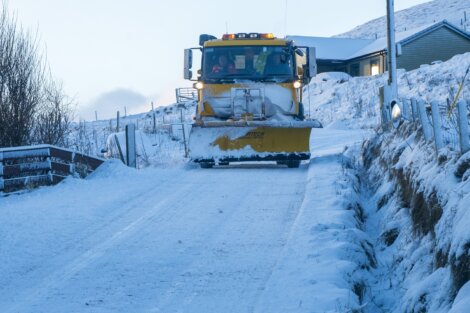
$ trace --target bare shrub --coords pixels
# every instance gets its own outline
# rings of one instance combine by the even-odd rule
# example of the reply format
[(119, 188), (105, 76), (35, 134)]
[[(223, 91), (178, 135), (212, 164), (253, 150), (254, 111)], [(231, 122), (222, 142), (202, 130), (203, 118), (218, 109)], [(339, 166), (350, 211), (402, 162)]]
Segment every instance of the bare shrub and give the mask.
[(63, 93), (61, 88), (54, 83), (51, 75), (46, 74), (46, 67), (45, 60), (39, 52), (37, 39), (18, 25), (16, 18), (9, 15), (6, 3), (0, 0), (2, 6), (0, 13), (0, 147), (25, 145), (33, 143), (52, 143), (56, 144), (63, 143), (71, 117), (71, 112), (70, 108), (72, 103)]
[(69, 144), (66, 141), (67, 137), (71, 130), (71, 124), (73, 116), (73, 99), (71, 99), (63, 93), (62, 86), (51, 83), (48, 87), (44, 89), (44, 101), (39, 105), (35, 119), (35, 123), (32, 135), (36, 143), (42, 143), (56, 145), (66, 146)]

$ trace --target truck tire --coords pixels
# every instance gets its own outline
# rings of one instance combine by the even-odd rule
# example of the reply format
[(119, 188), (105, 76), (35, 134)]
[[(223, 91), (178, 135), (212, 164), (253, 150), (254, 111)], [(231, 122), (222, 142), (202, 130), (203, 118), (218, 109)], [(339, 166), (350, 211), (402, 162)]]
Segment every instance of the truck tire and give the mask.
[(214, 164), (213, 162), (201, 162), (200, 165), (200, 167), (206, 169), (211, 168), (215, 165)]
[(286, 163), (289, 169), (290, 168), (299, 168), (301, 161), (299, 160), (288, 160)]

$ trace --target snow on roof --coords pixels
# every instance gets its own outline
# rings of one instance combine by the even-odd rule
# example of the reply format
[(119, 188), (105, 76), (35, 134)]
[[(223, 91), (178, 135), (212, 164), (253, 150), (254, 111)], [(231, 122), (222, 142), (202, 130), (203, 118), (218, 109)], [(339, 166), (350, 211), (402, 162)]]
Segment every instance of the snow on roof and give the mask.
[[(395, 37), (395, 41), (400, 44), (404, 44), (418, 37), (443, 26), (447, 26), (455, 30), (460, 31), (460, 30), (445, 20), (432, 24), (428, 24), (402, 32), (396, 33)], [(383, 37), (376, 40), (367, 46), (360, 50), (350, 56), (350, 59), (352, 59), (373, 53), (386, 50), (387, 48), (387, 37)]]
[[(373, 53), (385, 50), (387, 49), (387, 37), (383, 37), (375, 40), (371, 43), (355, 53), (349, 56), (349, 59), (353, 59), (359, 57)], [(435, 24), (426, 25), (412, 29), (407, 31), (401, 32), (395, 34), (395, 41), (398, 43), (402, 43), (406, 39), (415, 35), (429, 28)]]
[[(387, 50), (387, 38), (385, 37), (375, 39), (354, 39), (342, 38), (320, 37), (294, 36), (288, 36), (288, 38), (294, 40), (299, 45), (313, 46), (316, 47), (317, 53), (317, 59), (332, 60), (348, 60), (364, 56), (370, 54)], [(395, 37), (395, 41), (401, 44), (405, 44), (429, 32), (444, 26), (448, 27), (457, 32), (470, 39), (470, 35), (464, 32), (457, 27), (445, 20), (439, 22), (425, 25), (402, 32), (396, 33)]]
[(360, 50), (376, 40), (370, 39), (358, 39), (340, 38), (320, 37), (298, 36), (287, 36), (287, 38), (293, 40), (297, 45), (302, 46), (316, 47), (316, 54), (318, 59), (341, 60), (345, 60), (349, 59), (349, 56)]

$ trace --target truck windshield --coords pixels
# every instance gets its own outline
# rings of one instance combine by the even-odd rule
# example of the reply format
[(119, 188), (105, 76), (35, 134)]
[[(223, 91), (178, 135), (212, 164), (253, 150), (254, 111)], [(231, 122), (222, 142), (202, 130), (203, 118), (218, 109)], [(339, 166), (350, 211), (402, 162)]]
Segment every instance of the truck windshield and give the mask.
[(289, 47), (283, 46), (232, 46), (230, 47), (208, 47), (204, 49), (203, 60), (203, 74), (202, 79), (205, 81), (212, 81), (216, 82), (231, 81), (238, 79), (260, 81), (289, 81), (294, 79), (294, 68), (292, 55)]

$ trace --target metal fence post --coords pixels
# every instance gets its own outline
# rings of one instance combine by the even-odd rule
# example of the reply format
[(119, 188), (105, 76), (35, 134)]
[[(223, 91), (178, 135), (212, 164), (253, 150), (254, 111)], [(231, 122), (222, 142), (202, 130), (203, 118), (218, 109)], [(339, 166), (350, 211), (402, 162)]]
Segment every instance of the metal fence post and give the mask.
[(117, 115), (116, 120), (117, 118), (116, 127), (116, 132), (119, 132), (120, 130), (120, 113), (121, 112), (117, 111)]
[(154, 104), (155, 103), (151, 102), (152, 108), (152, 112), (153, 128), (153, 132), (155, 135), (156, 131), (156, 116), (154, 108)]
[(183, 136), (184, 148), (185, 153), (185, 157), (189, 156), (188, 155), (188, 151), (186, 139), (186, 135), (185, 124), (183, 116), (183, 109), (180, 110), (181, 122)]
[(429, 120), (426, 111), (425, 105), (426, 105), (424, 100), (418, 100), (418, 105), (419, 119), (421, 123), (424, 135), (426, 141), (431, 141), (432, 137), (432, 132)]
[(434, 136), (436, 148), (436, 152), (439, 153), (439, 152), (444, 146), (442, 137), (441, 120), (439, 109), (439, 103), (436, 101), (432, 101), (431, 103), (432, 117), (433, 122)]
[(470, 150), (469, 135), (468, 125), (467, 110), (467, 104), (465, 100), (462, 100), (458, 102), (458, 119), (459, 129), (460, 149), (462, 154), (463, 154)]
[(114, 134), (114, 137), (115, 141), (118, 151), (120, 159), (125, 165), (126, 163), (126, 162), (124, 158), (120, 143), (118, 138), (116, 134)]
[(125, 129), (126, 139), (126, 152), (127, 166), (136, 168), (136, 152), (135, 131), (135, 125), (132, 123), (126, 125)]
[(412, 114), (413, 121), (416, 121), (418, 119), (418, 115), (417, 102), (416, 98), (412, 98), (411, 100), (411, 104)]

